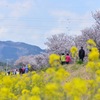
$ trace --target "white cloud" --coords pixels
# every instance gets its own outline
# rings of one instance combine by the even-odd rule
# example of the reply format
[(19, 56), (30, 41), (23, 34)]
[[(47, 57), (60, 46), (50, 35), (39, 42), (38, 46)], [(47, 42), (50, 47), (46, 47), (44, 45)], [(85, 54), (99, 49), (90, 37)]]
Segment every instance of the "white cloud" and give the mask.
[(5, 37), (6, 35), (7, 30), (8, 32), (7, 28), (4, 27), (0, 27), (0, 37), (1, 39)]
[(94, 24), (94, 20), (93, 20), (91, 12), (85, 12), (87, 13), (80, 15), (82, 14), (75, 13), (68, 11), (53, 11), (51, 14), (55, 17), (58, 23), (58, 26), (54, 26), (56, 27), (50, 30), (48, 31), (50, 32), (45, 33), (47, 38), (47, 35), (49, 37), (51, 35), (61, 33), (65, 33), (69, 35), (77, 35), (81, 34), (81, 30), (87, 27), (92, 27), (90, 26)]
[(0, 0), (0, 7), (7, 7), (8, 5), (7, 0)]
[(20, 40), (24, 41), (26, 39), (23, 39), (23, 35), (24, 33), (27, 38), (30, 31), (29, 31), (30, 29), (28, 28), (30, 28), (25, 21), (24, 21), (17, 20), (21, 18), (19, 17), (24, 17), (25, 15), (27, 16), (30, 10), (31, 12), (33, 7), (34, 9), (35, 5), (34, 7), (32, 6), (36, 4), (35, 3), (34, 1), (36, 0), (16, 0), (13, 2), (11, 2), (7, 0), (1, 0), (0, 3), (0, 8), (2, 5), (2, 9), (6, 9), (4, 11), (8, 13), (6, 14), (2, 14), (2, 12), (0, 12), (0, 20), (1, 18), (0, 22), (1, 20), (0, 27), (0, 39), (3, 40), (17, 40), (22, 41)]
[(65, 30), (58, 27), (59, 28), (56, 28), (52, 29), (44, 34), (44, 37), (47, 38), (55, 34), (65, 33)]
[(6, 12), (7, 12), (6, 18), (7, 16), (12, 17), (20, 17), (28, 14), (31, 9), (34, 8), (34, 10), (36, 6), (35, 5), (35, 0), (14, 0), (14, 2), (12, 2), (9, 0), (0, 0), (0, 8), (5, 9), (7, 9), (3, 11)]
[(25, 0), (22, 2), (15, 2), (14, 4), (10, 4), (10, 7), (12, 11), (11, 12), (11, 17), (20, 17), (25, 15), (30, 11), (33, 6), (31, 5), (33, 4), (32, 0)]

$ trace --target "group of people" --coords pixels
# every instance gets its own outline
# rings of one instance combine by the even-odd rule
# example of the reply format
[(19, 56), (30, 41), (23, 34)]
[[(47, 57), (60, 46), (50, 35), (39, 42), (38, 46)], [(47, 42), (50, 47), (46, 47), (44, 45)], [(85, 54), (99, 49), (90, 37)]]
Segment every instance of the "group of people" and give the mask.
[[(71, 62), (71, 58), (68, 52), (66, 55), (63, 53), (62, 52), (61, 56), (60, 60), (61, 58), (61, 63), (62, 65), (67, 64), (69, 64)], [(79, 59), (80, 60), (83, 62), (85, 55), (85, 51), (82, 46), (78, 53)]]
[(6, 74), (9, 75), (14, 75), (19, 74), (18, 68), (17, 70), (16, 68), (14, 69), (8, 70)]
[(28, 73), (29, 69), (27, 65), (19, 68), (19, 73), (21, 74)]
[[(27, 65), (26, 66), (24, 65), (18, 69), (9, 70), (7, 73), (9, 76), (12, 72), (15, 76), (15, 74), (22, 74), (30, 72), (29, 71), (29, 69)], [(60, 58), (61, 62), (62, 65), (67, 64), (69, 64), (71, 61), (71, 57), (68, 52), (66, 55), (63, 53), (62, 53)], [(83, 62), (85, 55), (85, 51), (82, 46), (78, 53), (79, 59), (80, 60)]]
[(26, 66), (24, 65), (18, 69), (14, 68), (16, 69), (9, 70), (7, 71), (7, 75), (9, 75), (14, 74), (12, 75), (21, 74), (28, 73), (29, 69), (27, 65)]
[(65, 64), (69, 64), (70, 60), (71, 62), (71, 58), (68, 52), (66, 55), (63, 53), (61, 55), (60, 61), (61, 59), (61, 64), (64, 65)]

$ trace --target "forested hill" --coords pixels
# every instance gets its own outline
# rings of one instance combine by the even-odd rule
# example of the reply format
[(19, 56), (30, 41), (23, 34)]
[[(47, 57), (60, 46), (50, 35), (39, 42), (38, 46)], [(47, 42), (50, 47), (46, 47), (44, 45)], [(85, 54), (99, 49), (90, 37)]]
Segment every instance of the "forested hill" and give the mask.
[(11, 60), (15, 60), (19, 58), (21, 56), (32, 55), (30, 54), (35, 55), (36, 55), (41, 53), (45, 51), (39, 47), (34, 45), (30, 45), (22, 42), (18, 42), (6, 41), (0, 41), (0, 61), (4, 61), (8, 59)]

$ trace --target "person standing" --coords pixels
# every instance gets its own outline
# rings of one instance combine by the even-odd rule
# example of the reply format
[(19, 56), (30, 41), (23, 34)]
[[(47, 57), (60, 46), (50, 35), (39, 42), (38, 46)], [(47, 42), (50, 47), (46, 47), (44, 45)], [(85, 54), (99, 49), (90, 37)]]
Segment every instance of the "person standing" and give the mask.
[(13, 69), (13, 74), (16, 75), (16, 69), (17, 68)]
[(65, 55), (66, 54), (62, 53), (61, 56), (60, 60), (61, 58), (61, 64), (64, 65), (66, 61), (65, 59)]
[(25, 73), (28, 73), (28, 69), (29, 71), (27, 64), (25, 68)]
[(85, 51), (82, 46), (80, 50), (79, 49), (79, 53), (78, 56), (79, 54), (79, 59), (83, 62), (85, 55)]
[(66, 64), (70, 64), (69, 63), (71, 60), (71, 58), (67, 52), (66, 59)]
[(19, 74), (22, 74), (22, 68), (20, 66), (19, 70)]

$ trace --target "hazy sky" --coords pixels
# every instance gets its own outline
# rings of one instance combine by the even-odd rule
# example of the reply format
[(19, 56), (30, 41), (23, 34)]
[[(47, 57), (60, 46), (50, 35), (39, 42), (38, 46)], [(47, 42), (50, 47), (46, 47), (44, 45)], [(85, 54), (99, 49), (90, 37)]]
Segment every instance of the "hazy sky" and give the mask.
[(0, 40), (3, 41), (9, 40), (17, 42), (24, 42), (29, 44), (36, 45), (42, 48), (46, 48), (45, 44), (43, 43), (47, 41), (47, 37), (49, 37), (54, 34), (65, 33), (69, 35), (77, 35), (81, 34), (81, 30), (94, 24), (94, 20), (92, 17), (92, 13), (95, 13), (95, 11), (98, 11), (100, 7), (100, 0), (0, 0)]

